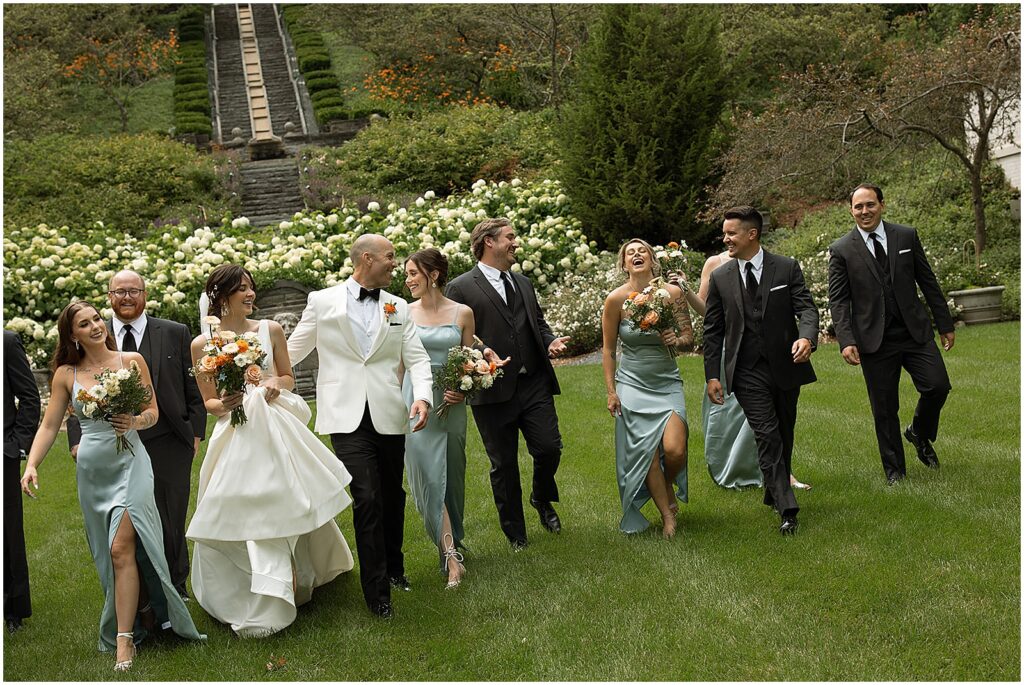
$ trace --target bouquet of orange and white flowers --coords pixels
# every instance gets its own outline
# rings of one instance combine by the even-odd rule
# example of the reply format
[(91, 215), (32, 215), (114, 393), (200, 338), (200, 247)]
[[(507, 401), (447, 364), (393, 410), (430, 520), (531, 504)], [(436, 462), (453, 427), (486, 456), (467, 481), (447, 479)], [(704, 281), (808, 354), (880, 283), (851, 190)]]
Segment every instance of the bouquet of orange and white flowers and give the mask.
[[(449, 351), (445, 363), (435, 374), (435, 386), (443, 391), (451, 391), (463, 393), (468, 399), (481, 390), (491, 388), (494, 381), (504, 373), (496, 363), (485, 360), (482, 353), (474, 348), (462, 346), (453, 346)], [(449, 405), (443, 402), (436, 412), (437, 417), (442, 418), (448, 414)]]
[[(99, 383), (88, 389), (80, 389), (76, 398), (82, 405), (83, 414), (89, 418), (109, 421), (117, 414), (137, 415), (149, 402), (152, 396), (151, 388), (143, 385), (140, 368), (133, 359), (128, 369), (122, 368), (117, 370), (105, 369), (94, 377)], [(117, 435), (115, 446), (118, 453), (128, 450), (135, 457), (135, 453), (125, 435)]]
[(683, 250), (688, 249), (685, 241), (678, 243), (674, 241), (670, 241), (663, 248), (660, 246), (655, 246), (655, 257), (658, 261), (663, 274), (670, 277), (674, 274), (679, 274), (684, 279), (689, 265), (687, 257)]
[[(218, 392), (222, 394), (232, 394), (238, 392), (245, 392), (249, 386), (258, 386), (262, 379), (262, 366), (267, 356), (261, 345), (257, 334), (250, 332), (239, 334), (219, 328), (220, 320), (213, 316), (207, 316), (202, 323), (210, 325), (211, 335), (203, 349), (204, 356), (200, 358), (192, 372), (198, 378), (213, 382)], [(244, 409), (241, 405), (232, 410), (230, 425), (237, 426), (246, 423), (247, 419)]]
[[(624, 316), (637, 330), (659, 334), (664, 331), (677, 330), (671, 296), (662, 279), (657, 277), (645, 288), (639, 292), (634, 291), (629, 294), (623, 304)], [(671, 349), (670, 353), (675, 356), (675, 350)]]

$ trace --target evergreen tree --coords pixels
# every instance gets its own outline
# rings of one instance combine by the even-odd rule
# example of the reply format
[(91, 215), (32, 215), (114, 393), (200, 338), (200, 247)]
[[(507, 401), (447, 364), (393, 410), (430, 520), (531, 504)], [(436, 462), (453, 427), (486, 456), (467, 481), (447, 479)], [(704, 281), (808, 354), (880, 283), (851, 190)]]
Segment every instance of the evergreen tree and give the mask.
[(708, 234), (709, 226), (698, 224), (696, 216), (718, 146), (716, 133), (727, 98), (716, 8), (696, 5), (607, 5), (595, 27), (580, 60), (575, 96), (566, 111), (560, 133), (565, 165), (563, 179), (577, 214), (597, 241), (610, 248), (628, 237), (639, 236), (656, 243), (685, 238), (692, 244)]

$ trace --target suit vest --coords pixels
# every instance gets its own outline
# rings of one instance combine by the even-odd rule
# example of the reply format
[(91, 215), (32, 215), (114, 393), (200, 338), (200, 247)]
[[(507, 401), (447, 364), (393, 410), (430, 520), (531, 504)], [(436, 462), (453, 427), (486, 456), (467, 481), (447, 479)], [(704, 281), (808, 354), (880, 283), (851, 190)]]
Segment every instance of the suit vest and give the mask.
[[(754, 302), (748, 292), (742, 278), (740, 278), (740, 288), (742, 300), (745, 324), (737, 355), (737, 365), (746, 368), (752, 368), (760, 358), (767, 358), (764, 352), (764, 345), (762, 331), (762, 316), (760, 290), (758, 300)], [(766, 287), (763, 283), (761, 287)]]
[[(514, 301), (513, 314), (513, 326), (511, 332), (511, 340), (514, 346), (513, 365), (517, 359), (521, 361), (520, 367), (525, 368), (527, 373), (532, 373), (540, 368), (541, 364), (537, 347), (532, 334), (522, 291), (517, 285)], [(518, 368), (514, 371), (510, 369), (506, 373), (518, 373)]]

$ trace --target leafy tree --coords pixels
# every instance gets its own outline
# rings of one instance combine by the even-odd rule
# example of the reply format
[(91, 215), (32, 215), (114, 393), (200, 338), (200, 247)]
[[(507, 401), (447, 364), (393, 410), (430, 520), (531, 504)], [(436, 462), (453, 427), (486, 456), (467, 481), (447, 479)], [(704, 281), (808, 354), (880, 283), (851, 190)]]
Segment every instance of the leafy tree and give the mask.
[(607, 5), (579, 61), (575, 99), (565, 108), (561, 137), (565, 169), (562, 177), (576, 212), (598, 241), (609, 247), (628, 237), (639, 235), (655, 243), (686, 238), (691, 244), (709, 231), (695, 218), (718, 142), (716, 131), (727, 97), (715, 7), (702, 6)]
[(853, 178), (865, 178), (883, 159), (925, 143), (939, 143), (956, 161), (971, 184), (976, 258), (979, 264), (986, 239), (983, 177), (989, 163), (989, 148), (1010, 138), (1019, 123), (1020, 81), (1019, 6), (1004, 6), (1010, 9), (974, 18), (937, 44), (905, 27), (900, 36), (879, 46), (877, 57), (884, 65), (878, 75), (864, 75), (850, 62), (810, 69), (787, 79), (776, 100), (759, 116), (748, 115), (739, 121), (735, 145), (723, 159), (724, 178), (715, 195), (712, 208), (769, 196), (773, 193), (796, 194), (810, 191), (836, 200)]

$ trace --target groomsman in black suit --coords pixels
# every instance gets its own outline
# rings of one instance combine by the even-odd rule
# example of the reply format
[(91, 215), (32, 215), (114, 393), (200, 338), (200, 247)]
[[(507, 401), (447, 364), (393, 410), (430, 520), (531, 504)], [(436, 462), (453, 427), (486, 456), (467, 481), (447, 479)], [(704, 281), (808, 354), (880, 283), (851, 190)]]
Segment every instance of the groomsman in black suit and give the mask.
[(20, 487), (20, 467), (23, 456), (29, 451), (40, 417), (41, 404), (37, 386), (26, 354), (18, 334), (4, 329), (4, 374), (3, 381), (4, 403), (4, 617), (6, 630), (13, 632), (21, 628), (23, 620), (31, 615), (28, 566), (23, 525), (23, 502)]
[(899, 419), (899, 386), (901, 367), (906, 369), (920, 395), (912, 422), (902, 433), (916, 449), (919, 460), (931, 469), (940, 467), (932, 442), (936, 439), (940, 413), (951, 387), (941, 354), (935, 343), (931, 321), (918, 296), (918, 286), (924, 295), (946, 352), (954, 347), (954, 326), (943, 294), (927, 259), (916, 231), (911, 227), (882, 222), (884, 206), (882, 190), (873, 184), (861, 184), (850, 194), (851, 211), (857, 226), (830, 246), (829, 277), (830, 308), (842, 356), (848, 364), (862, 367), (871, 406), (882, 463), (889, 486), (907, 476)]
[[(186, 325), (150, 316), (145, 313), (146, 293), (143, 277), (132, 271), (121, 271), (112, 277), (107, 291), (115, 317), (106, 324), (120, 351), (138, 351), (146, 361), (151, 374), (160, 416), (156, 425), (139, 433), (152, 462), (155, 498), (163, 529), (164, 548), (172, 581), (182, 598), (188, 600), (186, 583), (189, 573), (189, 559), (185, 535), (192, 462), (205, 435), (207, 412), (195, 380), (191, 373), (191, 333)], [(68, 440), (74, 457), (81, 438), (81, 429), (77, 418), (68, 418)]]
[(731, 208), (724, 213), (723, 240), (732, 259), (711, 273), (704, 327), (705, 371), (709, 400), (718, 405), (725, 401), (720, 377), (724, 342), (726, 384), (734, 392), (755, 435), (765, 488), (764, 503), (774, 507), (781, 516), (780, 532), (784, 535), (795, 533), (799, 508), (789, 480), (800, 386), (817, 380), (809, 359), (817, 344), (819, 318), (817, 308), (806, 286), (799, 264), (795, 260), (766, 252), (759, 243), (764, 219), (753, 206)]
[(474, 418), (491, 463), (490, 478), (501, 527), (515, 550), (526, 547), (527, 539), (518, 461), (518, 439), (521, 430), (534, 463), (534, 470), (530, 503), (538, 511), (541, 525), (550, 532), (561, 532), (561, 522), (551, 502), (560, 501), (555, 476), (560, 460), (562, 444), (553, 397), (561, 391), (549, 358), (565, 352), (567, 337), (556, 337), (546, 322), (529, 278), (511, 271), (518, 246), (514, 229), (507, 219), (485, 219), (472, 230), (471, 245), (479, 264), (448, 284), (447, 297), (470, 307), (474, 312), (477, 334), (503, 359), (511, 357), (502, 377), (471, 400)]

